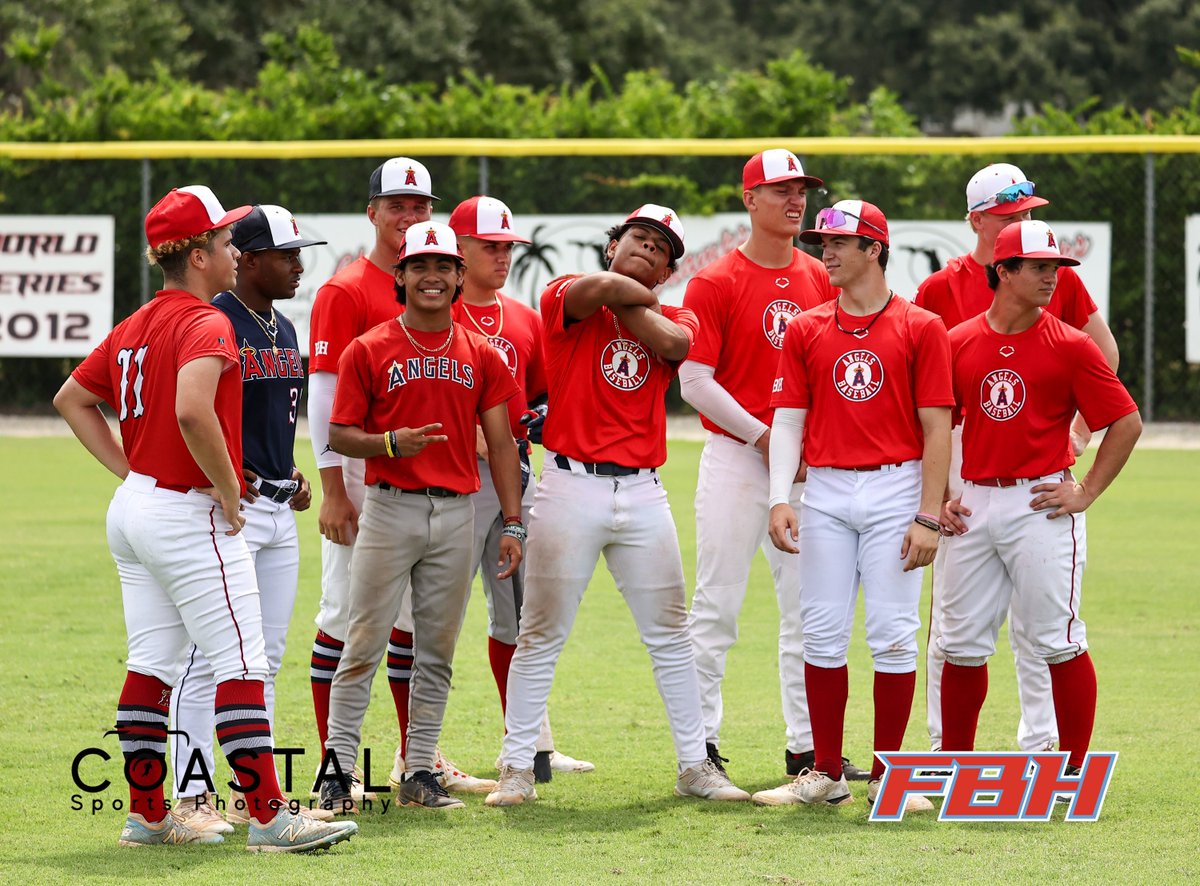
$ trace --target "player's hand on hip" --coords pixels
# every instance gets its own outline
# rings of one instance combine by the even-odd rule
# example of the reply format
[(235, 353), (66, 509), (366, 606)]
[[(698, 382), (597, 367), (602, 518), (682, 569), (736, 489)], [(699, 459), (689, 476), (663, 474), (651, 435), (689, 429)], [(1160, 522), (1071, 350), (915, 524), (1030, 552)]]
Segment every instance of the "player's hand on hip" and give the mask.
[(353, 544), (358, 529), (358, 513), (346, 494), (327, 494), (323, 499), (319, 510), (318, 523), (321, 534), (333, 543), (345, 545)]
[(309, 508), (312, 500), (311, 487), (309, 482), (298, 469), (293, 468), (291, 479), (299, 484), (297, 489), (290, 501), (290, 507), (295, 511), (303, 511)]
[(1044, 483), (1031, 487), (1030, 493), (1035, 495), (1030, 504), (1031, 508), (1038, 511), (1052, 511), (1047, 515), (1047, 519), (1054, 519), (1064, 515), (1083, 512), (1093, 500), (1082, 483), (1081, 484), (1071, 479), (1057, 483)]
[(937, 551), (941, 532), (913, 522), (907, 531), (901, 548), (900, 557), (906, 561), (903, 568), (905, 572), (924, 567), (932, 563)]
[(259, 491), (254, 485), (259, 479), (257, 475), (249, 469), (243, 468), (242, 473), (245, 483), (246, 489), (243, 496), (246, 501), (253, 503), (260, 495)]
[(944, 503), (942, 509), (940, 517), (942, 525), (942, 534), (948, 537), (965, 534), (969, 529), (963, 518), (972, 516), (971, 510), (961, 505), (961, 496)]
[(798, 519), (794, 510), (789, 504), (783, 503), (774, 506), (770, 511), (769, 524), (769, 533), (773, 544), (781, 551), (794, 554), (798, 553)]
[(523, 558), (523, 547), (521, 542), (511, 536), (501, 536), (499, 551), (500, 555), (497, 565), (502, 568), (497, 574), (498, 579), (503, 580), (512, 576), (517, 570)]
[(446, 435), (433, 433), (442, 428), (442, 423), (436, 422), (417, 428), (402, 428), (395, 430), (397, 454), (402, 456), (409, 457), (417, 455), (430, 443), (445, 442), (449, 439)]

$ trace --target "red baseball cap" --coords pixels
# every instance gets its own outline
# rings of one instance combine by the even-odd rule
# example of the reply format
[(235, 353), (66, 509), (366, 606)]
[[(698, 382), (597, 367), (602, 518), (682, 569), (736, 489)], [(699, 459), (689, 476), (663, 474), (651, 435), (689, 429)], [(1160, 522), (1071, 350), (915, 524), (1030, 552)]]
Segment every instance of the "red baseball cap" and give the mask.
[(1006, 226), (996, 238), (993, 255), (993, 264), (998, 263), (1010, 258), (1045, 259), (1057, 260), (1061, 266), (1078, 266), (1080, 261), (1061, 254), (1053, 230), (1043, 221), (1024, 221)]
[(637, 224), (648, 226), (658, 230), (666, 236), (672, 247), (672, 260), (678, 260), (684, 253), (684, 229), (674, 209), (656, 204), (644, 204), (628, 216), (622, 226), (618, 236), (623, 235), (630, 225)]
[(145, 220), (145, 232), (149, 246), (155, 249), (163, 243), (180, 240), (185, 240), (205, 232), (222, 228), (240, 220), (250, 213), (253, 207), (248, 204), (226, 212), (210, 187), (199, 185), (191, 185), (172, 190), (152, 207)]
[(1050, 204), (1048, 200), (1034, 195), (1035, 186), (1015, 164), (998, 163), (982, 168), (972, 177), (966, 188), (966, 203), (968, 212), (977, 211), (999, 215), (1013, 214)]
[(822, 210), (817, 214), (814, 228), (803, 231), (799, 236), (802, 242), (813, 245), (820, 245), (822, 235), (845, 235), (869, 238), (890, 246), (887, 220), (881, 210), (873, 204), (862, 200), (842, 200), (827, 208)]
[(512, 230), (513, 216), (506, 204), (493, 197), (480, 195), (468, 199), (459, 204), (450, 215), (449, 225), (457, 235), (495, 242), (504, 242), (531, 243), (528, 239), (518, 235)]
[(410, 226), (406, 231), (404, 240), (397, 258), (397, 265), (407, 259), (421, 255), (442, 255), (452, 257), (462, 264), (463, 260), (455, 232), (447, 225), (435, 222), (422, 222)]
[(769, 149), (753, 156), (745, 165), (743, 171), (743, 190), (750, 190), (760, 185), (795, 179), (803, 180), (807, 187), (821, 187), (824, 183), (822, 179), (805, 174), (801, 163), (794, 153), (785, 149)]

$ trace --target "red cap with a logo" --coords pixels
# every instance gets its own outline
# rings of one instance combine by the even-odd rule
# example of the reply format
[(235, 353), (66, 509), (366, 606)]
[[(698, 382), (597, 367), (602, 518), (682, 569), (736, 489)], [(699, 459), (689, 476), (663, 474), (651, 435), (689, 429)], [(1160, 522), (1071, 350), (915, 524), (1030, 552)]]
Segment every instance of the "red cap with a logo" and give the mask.
[(172, 190), (152, 207), (145, 220), (145, 232), (149, 246), (154, 249), (167, 242), (189, 239), (205, 232), (219, 229), (238, 221), (249, 214), (253, 207), (248, 204), (226, 212), (210, 188), (200, 185), (193, 185)]
[(493, 197), (480, 195), (470, 198), (459, 204), (452, 213), (449, 220), (449, 226), (459, 235), (495, 242), (531, 243), (528, 239), (515, 233), (513, 215), (505, 203)]
[(820, 245), (822, 235), (843, 235), (865, 237), (889, 245), (888, 223), (882, 211), (872, 203), (860, 200), (842, 200), (827, 208), (821, 210), (817, 215), (814, 228), (803, 231), (799, 236), (801, 241), (808, 244)]
[(998, 235), (995, 242), (993, 256), (993, 264), (1012, 258), (1057, 260), (1061, 266), (1078, 266), (1080, 261), (1061, 254), (1055, 234), (1045, 222), (1031, 220), (1008, 225)]
[(629, 215), (621, 227), (621, 235), (632, 224), (640, 224), (654, 228), (666, 236), (672, 247), (672, 260), (678, 260), (684, 253), (684, 229), (676, 213), (671, 208), (655, 204), (645, 204)]
[(821, 187), (824, 183), (822, 179), (805, 174), (801, 163), (794, 153), (785, 149), (770, 149), (754, 155), (745, 165), (743, 172), (743, 190), (750, 190), (760, 185), (796, 179), (803, 180), (806, 187)]

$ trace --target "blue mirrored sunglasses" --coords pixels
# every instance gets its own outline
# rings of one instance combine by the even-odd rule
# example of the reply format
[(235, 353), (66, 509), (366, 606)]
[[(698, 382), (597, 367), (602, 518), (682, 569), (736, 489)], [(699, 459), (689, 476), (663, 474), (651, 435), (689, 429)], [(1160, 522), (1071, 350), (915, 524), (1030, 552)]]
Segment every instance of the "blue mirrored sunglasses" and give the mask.
[(1031, 180), (1012, 184), (1000, 190), (990, 197), (972, 206), (970, 212), (986, 206), (996, 206), (1015, 202), (1034, 195), (1035, 185)]

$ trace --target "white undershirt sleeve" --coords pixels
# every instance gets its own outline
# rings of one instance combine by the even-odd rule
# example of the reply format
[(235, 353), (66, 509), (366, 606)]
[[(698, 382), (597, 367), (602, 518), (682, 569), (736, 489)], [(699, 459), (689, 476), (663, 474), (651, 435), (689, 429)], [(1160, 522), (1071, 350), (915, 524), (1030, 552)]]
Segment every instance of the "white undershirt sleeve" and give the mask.
[(328, 447), (329, 429), (337, 377), (336, 373), (318, 371), (310, 374), (308, 381), (309, 392), (308, 405), (309, 433), (317, 468), (342, 467), (342, 456)]
[(714, 380), (715, 368), (706, 364), (686, 359), (680, 366), (679, 373), (682, 398), (706, 417), (732, 435), (752, 445), (769, 427), (745, 410), (723, 386)]
[(770, 466), (769, 507), (789, 503), (792, 487), (801, 462), (803, 433), (807, 410), (796, 408), (776, 408), (774, 415), (770, 444)]

